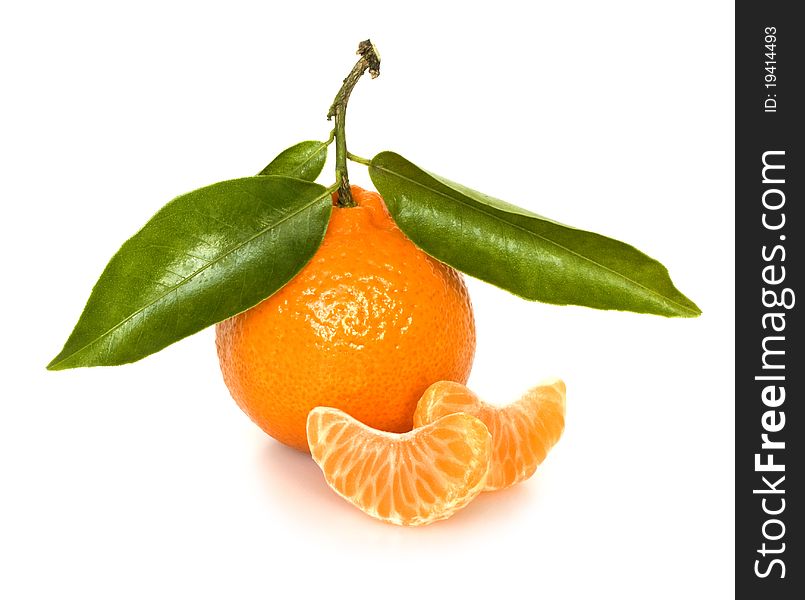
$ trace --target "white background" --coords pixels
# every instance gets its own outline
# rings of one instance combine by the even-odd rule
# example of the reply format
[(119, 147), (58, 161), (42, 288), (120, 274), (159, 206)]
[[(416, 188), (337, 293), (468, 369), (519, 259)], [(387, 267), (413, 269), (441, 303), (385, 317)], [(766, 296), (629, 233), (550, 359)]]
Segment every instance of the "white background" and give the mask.
[[(440, 598), (520, 597), (571, 598), (725, 598), (733, 596), (733, 191), (733, 7), (731, 2), (393, 3), (326, 2), (120, 3), (5, 3), (0, 11), (0, 200), (2, 204), (2, 327), (0, 397), (0, 598)], [(108, 257), (169, 198), (199, 186), (256, 172), (281, 149), (304, 139), (324, 139), (330, 128), (323, 115), (355, 58), (356, 42), (371, 36), (383, 56), (381, 78), (359, 82), (349, 107), (349, 148), (364, 157), (391, 148), (429, 170), (566, 223), (626, 240), (667, 265), (677, 286), (704, 309), (701, 319), (683, 320), (530, 303), (470, 280), (478, 328), (478, 351), (470, 385), (488, 399), (506, 403), (545, 376), (562, 376), (569, 386), (566, 434), (533, 479), (511, 490), (484, 495), (449, 521), (410, 531), (372, 521), (331, 493), (311, 460), (274, 442), (253, 425), (232, 402), (219, 374), (211, 329), (131, 366), (50, 373), (43, 366), (59, 351)], [(353, 183), (370, 185), (365, 167), (351, 169)], [(333, 180), (330, 165), (320, 181)]]

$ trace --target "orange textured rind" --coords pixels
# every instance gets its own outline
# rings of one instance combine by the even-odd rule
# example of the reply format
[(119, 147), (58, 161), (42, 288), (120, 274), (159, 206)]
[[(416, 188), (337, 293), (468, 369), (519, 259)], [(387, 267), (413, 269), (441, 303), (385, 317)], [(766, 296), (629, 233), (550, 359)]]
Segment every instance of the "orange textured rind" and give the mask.
[(371, 428), (338, 409), (317, 406), (307, 416), (307, 435), (311, 455), (323, 472), (328, 485), (342, 497), (367, 514), (382, 521), (405, 526), (417, 526), (448, 518), (466, 505), (484, 489), (490, 461), (492, 442), (489, 431), (481, 421), (467, 414), (450, 414), (423, 427), (401, 434), (385, 432)]
[(436, 382), (427, 389), (418, 403), (414, 416), (414, 427), (421, 427), (453, 413), (463, 412), (479, 418), (487, 427), (492, 435), (493, 445), (491, 461), (485, 491), (503, 489), (531, 477), (561, 436), (564, 429), (566, 402), (566, 387), (562, 379), (549, 380), (529, 390), (518, 400), (506, 406), (496, 406), (485, 402), (463, 384), (449, 381)]

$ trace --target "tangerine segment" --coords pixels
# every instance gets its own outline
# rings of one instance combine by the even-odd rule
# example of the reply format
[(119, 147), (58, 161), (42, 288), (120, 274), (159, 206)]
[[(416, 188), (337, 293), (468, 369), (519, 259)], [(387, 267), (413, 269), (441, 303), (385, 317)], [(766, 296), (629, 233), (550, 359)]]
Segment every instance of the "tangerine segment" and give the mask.
[(423, 525), (447, 518), (466, 505), (484, 489), (490, 461), (492, 440), (487, 427), (478, 419), (466, 414), (451, 414), (410, 432), (399, 434), (373, 429), (338, 409), (326, 407), (317, 407), (310, 411), (307, 421), (307, 437), (312, 456), (323, 472), (327, 482), (338, 494), (370, 516), (398, 525), (411, 526)]
[(467, 413), (480, 419), (487, 427), (492, 435), (493, 447), (489, 473), (484, 491), (502, 489), (529, 478), (545, 458), (548, 452), (557, 442), (563, 432), (566, 400), (566, 388), (563, 381), (557, 379), (531, 389), (518, 400), (506, 406), (500, 407), (485, 402), (464, 385), (449, 381), (436, 382), (427, 389), (419, 402), (414, 415), (414, 426), (420, 427), (453, 413)]

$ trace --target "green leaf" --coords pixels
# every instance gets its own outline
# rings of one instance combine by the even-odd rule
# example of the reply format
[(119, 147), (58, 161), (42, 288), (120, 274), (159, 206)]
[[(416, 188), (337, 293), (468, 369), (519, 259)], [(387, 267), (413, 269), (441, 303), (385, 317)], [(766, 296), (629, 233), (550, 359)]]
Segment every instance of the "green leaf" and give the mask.
[(217, 183), (177, 197), (166, 205), (112, 257), (95, 286), (79, 320), (63, 349), (47, 367), (52, 370), (99, 365), (117, 365), (138, 360), (206, 327), (254, 306), (286, 284), (312, 257), (323, 239), (332, 207), (330, 193), (321, 185), (292, 178), (276, 176), (256, 176)]
[(696, 305), (675, 288), (664, 266), (633, 247), (617, 240), (557, 223), (425, 171), (393, 152), (382, 152), (372, 159), (369, 169), (371, 178), (402, 231), (427, 253), (459, 270), (527, 299), (562, 305), (572, 304), (602, 309), (614, 309), (676, 317), (695, 317), (702, 313)]
[(329, 142), (309, 141), (303, 141), (283, 151), (268, 164), (258, 175), (264, 176), (269, 175), (282, 175), (310, 181), (314, 181), (320, 174), (326, 161)]

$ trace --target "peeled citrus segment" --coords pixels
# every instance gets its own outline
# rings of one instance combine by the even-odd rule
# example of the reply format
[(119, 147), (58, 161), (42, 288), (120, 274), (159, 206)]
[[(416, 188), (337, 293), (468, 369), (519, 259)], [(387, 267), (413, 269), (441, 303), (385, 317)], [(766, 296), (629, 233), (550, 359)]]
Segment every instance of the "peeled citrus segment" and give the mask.
[(431, 385), (420, 400), (414, 415), (414, 427), (421, 427), (439, 420), (452, 413), (466, 413), (479, 418), (488, 428), (492, 436), (493, 444), (491, 460), (485, 491), (501, 489), (529, 478), (559, 439), (563, 431), (566, 399), (566, 388), (564, 382), (558, 379), (530, 389), (517, 401), (502, 407), (486, 403), (464, 385), (448, 381), (441, 381)]
[(307, 421), (307, 437), (312, 456), (323, 472), (327, 483), (342, 497), (372, 517), (399, 525), (416, 526), (447, 518), (466, 505), (484, 489), (491, 455), (491, 436), (485, 425), (477, 418), (464, 414), (452, 414), (409, 432), (400, 434), (385, 432), (371, 428), (336, 408), (317, 407), (310, 411)]

